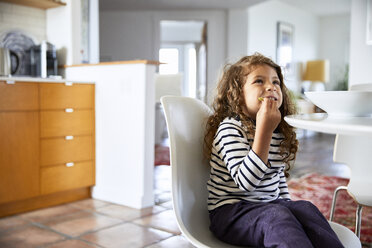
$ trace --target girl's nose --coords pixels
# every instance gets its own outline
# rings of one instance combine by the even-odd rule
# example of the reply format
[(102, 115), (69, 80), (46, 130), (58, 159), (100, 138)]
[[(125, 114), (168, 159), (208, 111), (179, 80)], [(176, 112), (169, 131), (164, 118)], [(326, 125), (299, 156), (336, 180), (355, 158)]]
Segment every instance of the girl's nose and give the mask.
[(268, 83), (266, 87), (266, 90), (269, 91), (275, 91), (276, 89), (274, 85), (270, 83)]

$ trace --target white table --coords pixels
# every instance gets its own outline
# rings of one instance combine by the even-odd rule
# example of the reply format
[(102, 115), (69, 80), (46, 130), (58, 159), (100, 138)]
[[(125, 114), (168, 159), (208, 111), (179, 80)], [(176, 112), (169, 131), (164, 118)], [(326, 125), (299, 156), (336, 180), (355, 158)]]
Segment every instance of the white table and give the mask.
[(289, 124), (298, 128), (307, 129), (319, 132), (334, 134), (338, 134), (335, 144), (334, 157), (335, 162), (344, 163), (350, 167), (351, 171), (351, 177), (348, 186), (348, 190), (360, 204), (372, 206), (372, 163), (370, 158), (372, 154), (372, 117), (337, 117), (329, 116), (325, 113), (314, 113), (316, 114), (293, 115), (285, 117), (285, 121)]
[(334, 161), (347, 164), (351, 170), (351, 174), (349, 183), (346, 188), (349, 194), (359, 203), (356, 215), (356, 233), (358, 237), (360, 236), (361, 216), (361, 206), (372, 206), (372, 163), (370, 157), (372, 153), (372, 117), (345, 117), (333, 116), (323, 113), (314, 113), (316, 114), (293, 115), (285, 117), (285, 121), (294, 127), (332, 134), (337, 134), (335, 144), (333, 157)]
[(284, 118), (286, 122), (292, 126), (303, 129), (306, 129), (319, 132), (334, 134), (339, 134), (357, 136), (367, 137), (372, 138), (372, 117), (335, 117), (329, 116), (325, 113), (312, 113), (314, 114), (291, 115)]

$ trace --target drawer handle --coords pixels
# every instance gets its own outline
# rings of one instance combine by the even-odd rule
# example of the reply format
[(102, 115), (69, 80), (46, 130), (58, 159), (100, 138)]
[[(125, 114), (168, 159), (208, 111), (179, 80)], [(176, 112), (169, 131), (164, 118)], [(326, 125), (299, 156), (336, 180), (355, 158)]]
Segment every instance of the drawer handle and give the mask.
[(15, 81), (13, 80), (6, 80), (6, 84), (15, 84)]
[(66, 162), (66, 167), (70, 167), (74, 166), (74, 163), (72, 162), (68, 162), (67, 164)]
[(73, 84), (73, 82), (65, 82), (65, 85), (68, 86), (72, 86)]
[(74, 109), (72, 108), (66, 108), (65, 111), (66, 113), (70, 113), (74, 112)]
[(65, 136), (65, 140), (73, 140), (74, 138), (74, 136)]

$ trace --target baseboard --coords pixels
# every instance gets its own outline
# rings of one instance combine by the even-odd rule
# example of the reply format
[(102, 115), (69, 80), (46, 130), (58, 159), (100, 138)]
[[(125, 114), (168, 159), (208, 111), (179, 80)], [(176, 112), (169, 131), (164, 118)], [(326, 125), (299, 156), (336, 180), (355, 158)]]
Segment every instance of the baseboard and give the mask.
[(91, 192), (90, 187), (86, 187), (88, 188), (83, 188), (61, 192), (45, 195), (40, 196), (18, 201), (8, 203), (0, 204), (0, 217), (2, 217), (38, 209), (57, 205), (75, 201), (85, 199), (91, 197)]

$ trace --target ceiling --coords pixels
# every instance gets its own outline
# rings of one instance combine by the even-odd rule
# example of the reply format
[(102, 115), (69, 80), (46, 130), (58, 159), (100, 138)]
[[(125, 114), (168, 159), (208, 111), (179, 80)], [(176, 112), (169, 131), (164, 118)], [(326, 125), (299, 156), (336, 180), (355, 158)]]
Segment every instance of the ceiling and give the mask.
[[(99, 0), (100, 10), (177, 10), (216, 9), (231, 9), (248, 8), (248, 7), (268, 0)], [(277, 0), (301, 9), (307, 10), (316, 15), (321, 16), (350, 13), (350, 0)]]
[(207, 9), (218, 9), (239, 8), (243, 8), (248, 7), (257, 3), (267, 1), (265, 0), (100, 0), (99, 2), (100, 6), (100, 10), (184, 10)]
[(345, 14), (350, 13), (351, 7), (351, 0), (280, 0), (280, 1), (299, 8), (302, 9), (310, 11), (310, 12), (319, 16), (335, 15), (340, 14)]

